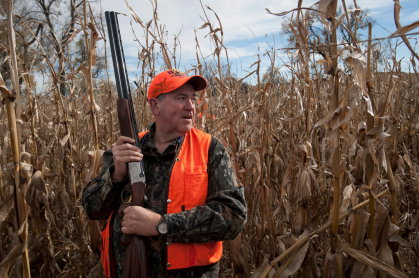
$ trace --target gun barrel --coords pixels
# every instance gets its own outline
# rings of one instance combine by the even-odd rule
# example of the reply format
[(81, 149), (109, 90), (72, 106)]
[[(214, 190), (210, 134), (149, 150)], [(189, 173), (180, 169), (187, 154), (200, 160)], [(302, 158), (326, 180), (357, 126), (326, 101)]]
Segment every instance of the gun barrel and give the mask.
[(111, 11), (106, 11), (105, 14), (108, 30), (111, 51), (114, 68), (116, 82), (118, 93), (119, 98), (124, 98), (128, 100), (130, 93), (129, 81), (125, 63), (124, 53), (122, 45), (120, 33), (119, 29), (119, 25), (116, 12)]
[[(121, 38), (118, 20), (116, 12), (110, 11), (106, 11), (105, 16), (108, 29), (108, 33), (114, 69), (116, 84), (117, 85), (118, 97), (128, 100), (130, 110), (133, 129), (136, 133), (138, 131), (132, 99), (129, 83), (129, 80), (127, 72), (125, 58)], [(135, 139), (137, 148), (141, 146), (137, 135), (132, 139)]]

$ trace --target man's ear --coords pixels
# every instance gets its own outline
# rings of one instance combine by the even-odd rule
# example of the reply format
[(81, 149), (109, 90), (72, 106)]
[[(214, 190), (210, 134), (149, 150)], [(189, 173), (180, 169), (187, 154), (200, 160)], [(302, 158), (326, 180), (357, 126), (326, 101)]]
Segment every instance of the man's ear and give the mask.
[(150, 107), (153, 114), (154, 115), (159, 115), (160, 113), (159, 105), (159, 101), (155, 98), (154, 97), (150, 97), (149, 102)]

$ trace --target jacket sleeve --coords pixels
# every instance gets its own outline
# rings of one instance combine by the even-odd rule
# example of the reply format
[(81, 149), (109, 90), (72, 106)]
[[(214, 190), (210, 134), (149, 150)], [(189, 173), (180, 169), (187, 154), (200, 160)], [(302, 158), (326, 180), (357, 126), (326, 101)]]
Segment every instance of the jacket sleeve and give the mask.
[(113, 172), (114, 168), (113, 156), (111, 150), (107, 150), (103, 155), (102, 159), (103, 163), (101, 170), (98, 176), (87, 184), (83, 191), (82, 197), (84, 210), (89, 219), (96, 220), (107, 220), (112, 212), (118, 204), (122, 190), (128, 182), (128, 177), (121, 181), (115, 182), (111, 180), (111, 173)]
[(203, 243), (233, 239), (237, 236), (244, 226), (247, 220), (247, 207), (245, 199), (243, 186), (238, 186), (236, 180), (231, 163), (224, 147), (221, 142), (213, 137), (209, 148), (207, 173), (208, 171), (208, 191), (205, 205), (197, 206), (192, 209), (172, 214), (164, 215), (168, 225), (168, 240), (172, 242), (187, 243)]

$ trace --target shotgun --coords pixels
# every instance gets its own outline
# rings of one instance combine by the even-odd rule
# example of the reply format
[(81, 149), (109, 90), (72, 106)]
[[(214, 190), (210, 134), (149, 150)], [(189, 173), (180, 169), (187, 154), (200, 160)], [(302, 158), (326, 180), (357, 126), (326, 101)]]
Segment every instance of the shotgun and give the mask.
[[(110, 44), (118, 94), (117, 107), (121, 135), (135, 139), (135, 145), (140, 149), (140, 140), (138, 136), (138, 132), (135, 115), (132, 102), (132, 99), (126, 67), (117, 17), (117, 13), (107, 11), (105, 14)], [(147, 258), (147, 252), (145, 242), (145, 238), (137, 235), (128, 235), (124, 234), (121, 240), (121, 242), (126, 248), (122, 278), (148, 278), (149, 274)], [(145, 187), (145, 175), (143, 161), (138, 162), (129, 162), (128, 165), (130, 183), (131, 187), (132, 203), (133, 206), (143, 206)]]

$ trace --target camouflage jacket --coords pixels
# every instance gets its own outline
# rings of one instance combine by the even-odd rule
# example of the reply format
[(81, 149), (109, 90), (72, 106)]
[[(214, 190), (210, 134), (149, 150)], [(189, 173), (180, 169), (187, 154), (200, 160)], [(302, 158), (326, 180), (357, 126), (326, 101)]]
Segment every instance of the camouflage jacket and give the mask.
[[(247, 219), (247, 209), (242, 186), (238, 187), (229, 158), (224, 147), (219, 140), (212, 137), (208, 155), (208, 191), (205, 205), (177, 213), (167, 214), (166, 201), (168, 194), (170, 175), (170, 167), (176, 154), (176, 150), (181, 144), (181, 137), (175, 140), (160, 154), (154, 144), (155, 125), (150, 130), (148, 138), (141, 143), (146, 175), (146, 187), (144, 207), (164, 216), (168, 226), (167, 237), (147, 237), (148, 262), (151, 277), (218, 277), (219, 269), (219, 262), (208, 266), (196, 267), (179, 271), (166, 271), (166, 255), (167, 249), (166, 242), (187, 243), (204, 243), (231, 239), (235, 238), (242, 229)], [(119, 182), (112, 181), (110, 177), (114, 169), (112, 152), (108, 149), (103, 156), (103, 164), (100, 174), (85, 187), (83, 194), (83, 205), (88, 218), (95, 220), (107, 220), (112, 212), (116, 209), (116, 213), (113, 219), (113, 256), (115, 260), (116, 277), (121, 277), (125, 251), (125, 247), (119, 242), (122, 236), (121, 225), (124, 210), (129, 204), (129, 191), (123, 189), (129, 189), (128, 177)]]

